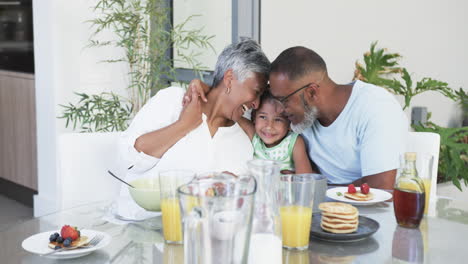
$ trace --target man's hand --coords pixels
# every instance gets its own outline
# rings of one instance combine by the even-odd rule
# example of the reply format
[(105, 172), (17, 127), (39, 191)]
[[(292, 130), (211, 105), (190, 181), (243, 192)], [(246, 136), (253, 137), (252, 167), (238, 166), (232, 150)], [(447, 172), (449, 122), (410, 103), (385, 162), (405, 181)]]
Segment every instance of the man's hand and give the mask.
[(382, 189), (387, 190), (393, 190), (395, 182), (396, 173), (396, 169), (372, 175), (369, 175), (362, 178), (352, 183), (359, 187), (362, 183), (366, 183), (372, 188)]
[(207, 102), (206, 94), (207, 94), (210, 88), (207, 84), (198, 79), (195, 79), (191, 81), (185, 94), (181, 105), (185, 106), (189, 103), (190, 103), (193, 97), (199, 97), (205, 102)]
[(202, 111), (200, 98), (192, 93), (191, 96), (191, 101), (186, 104), (183, 109), (179, 117), (179, 121), (184, 127), (188, 129), (188, 131), (191, 131), (199, 126), (202, 122)]

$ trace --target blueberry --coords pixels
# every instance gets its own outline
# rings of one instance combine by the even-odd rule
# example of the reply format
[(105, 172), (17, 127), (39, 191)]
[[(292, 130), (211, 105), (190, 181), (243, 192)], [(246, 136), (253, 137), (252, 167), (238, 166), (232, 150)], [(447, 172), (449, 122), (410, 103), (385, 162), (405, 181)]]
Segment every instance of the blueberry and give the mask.
[(66, 238), (63, 243), (63, 246), (66, 247), (70, 247), (71, 246), (71, 242), (72, 242), (71, 238)]
[(58, 245), (54, 247), (54, 250), (60, 249), (62, 247)]
[(63, 239), (61, 236), (58, 236), (56, 240), (57, 243), (63, 243), (64, 240)]
[(58, 237), (59, 237), (58, 233), (53, 233), (55, 234), (50, 235), (49, 240), (51, 242), (55, 242)]
[(49, 237), (49, 241), (52, 242), (54, 242), (56, 238), (54, 237), (56, 236), (52, 235)]

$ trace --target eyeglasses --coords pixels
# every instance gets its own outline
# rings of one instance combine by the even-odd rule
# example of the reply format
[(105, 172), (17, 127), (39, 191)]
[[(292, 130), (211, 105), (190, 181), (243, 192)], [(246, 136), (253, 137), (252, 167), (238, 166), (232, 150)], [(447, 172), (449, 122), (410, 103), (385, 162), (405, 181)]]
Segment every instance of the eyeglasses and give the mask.
[(298, 92), (308, 87), (314, 83), (309, 83), (304, 86), (300, 88), (299, 88), (293, 92), (286, 96), (282, 97), (278, 97), (276, 98), (279, 102), (283, 104), (286, 103), (288, 98), (289, 98)]

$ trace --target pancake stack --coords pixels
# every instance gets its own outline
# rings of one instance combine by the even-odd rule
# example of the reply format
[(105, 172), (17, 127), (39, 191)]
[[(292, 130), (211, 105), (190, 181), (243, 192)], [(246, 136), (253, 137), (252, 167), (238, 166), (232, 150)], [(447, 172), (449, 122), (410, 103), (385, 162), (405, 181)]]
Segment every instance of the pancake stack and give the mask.
[(352, 233), (356, 231), (358, 227), (358, 219), (359, 213), (356, 207), (352, 206), (353, 205), (337, 202), (327, 202), (319, 204), (319, 209), (322, 210), (321, 227), (324, 230), (331, 233), (342, 234)]

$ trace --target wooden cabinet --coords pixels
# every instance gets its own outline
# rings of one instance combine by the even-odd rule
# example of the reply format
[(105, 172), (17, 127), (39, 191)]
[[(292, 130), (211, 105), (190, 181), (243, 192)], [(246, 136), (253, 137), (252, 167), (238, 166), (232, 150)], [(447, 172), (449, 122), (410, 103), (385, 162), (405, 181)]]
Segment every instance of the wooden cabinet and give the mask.
[(28, 74), (4, 71), (0, 71), (0, 177), (10, 181), (37, 191), (37, 151), (36, 136), (35, 93), (34, 74)]

